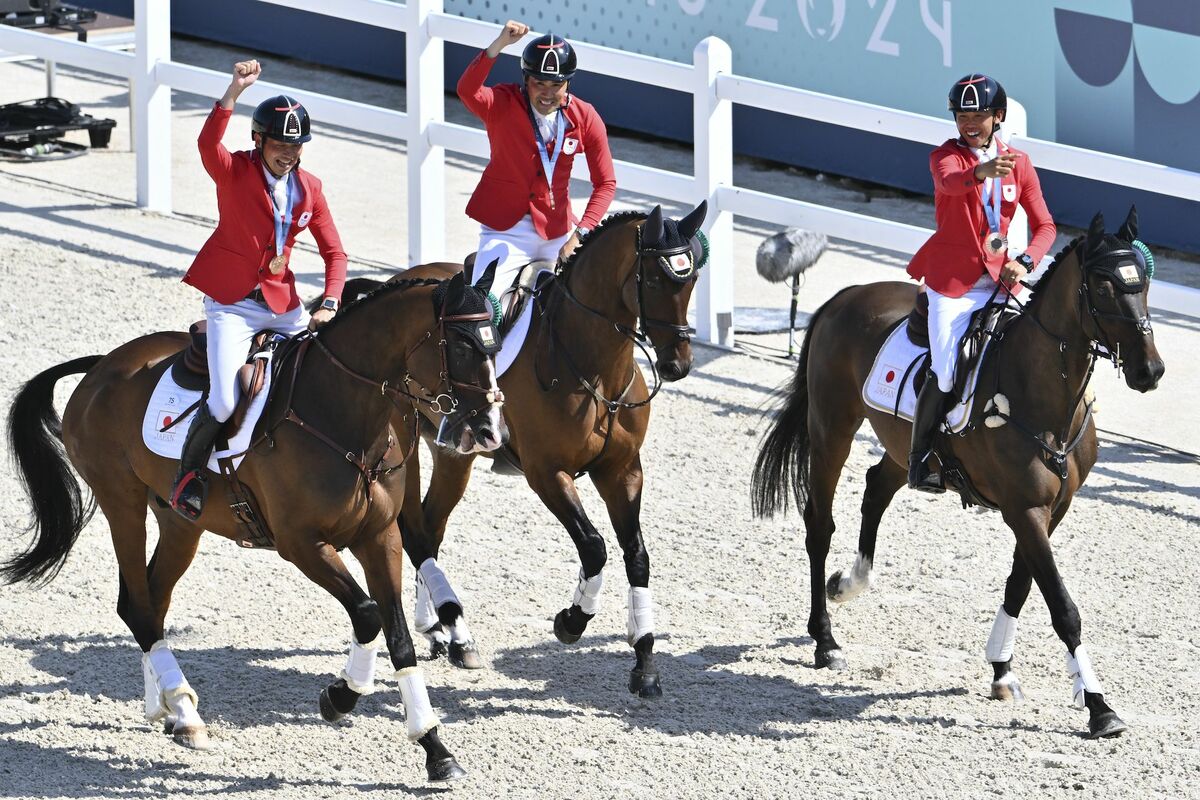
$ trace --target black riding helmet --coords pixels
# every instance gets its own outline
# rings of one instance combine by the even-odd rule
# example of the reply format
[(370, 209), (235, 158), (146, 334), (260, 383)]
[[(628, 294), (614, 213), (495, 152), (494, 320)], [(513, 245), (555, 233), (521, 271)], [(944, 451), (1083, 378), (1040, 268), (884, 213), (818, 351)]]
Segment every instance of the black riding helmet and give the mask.
[(577, 68), (577, 61), (574, 49), (566, 40), (553, 34), (546, 34), (530, 42), (524, 49), (521, 60), (521, 67), (524, 75), (539, 80), (566, 82), (573, 78)]
[(259, 133), (266, 137), (288, 144), (302, 144), (311, 140), (309, 115), (305, 108), (297, 101), (284, 95), (280, 95), (268, 99), (259, 104), (253, 113), (251, 127), (253, 132)]
[(1001, 84), (990, 77), (982, 74), (973, 73), (962, 78), (953, 85), (949, 93), (948, 107), (952, 114), (963, 112), (993, 111), (1007, 111), (1007, 95)]

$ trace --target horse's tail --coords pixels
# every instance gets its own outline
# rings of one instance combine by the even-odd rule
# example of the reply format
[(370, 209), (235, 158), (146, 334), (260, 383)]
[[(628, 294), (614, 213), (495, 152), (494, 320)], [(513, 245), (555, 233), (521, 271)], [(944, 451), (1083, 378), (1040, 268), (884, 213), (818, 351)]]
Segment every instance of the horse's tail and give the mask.
[(803, 511), (809, 492), (809, 471), (810, 437), (808, 423), (809, 398), (808, 369), (810, 342), (819, 320), (832, 299), (821, 306), (811, 317), (801, 346), (797, 368), (789, 386), (778, 391), (784, 396), (784, 402), (774, 415), (773, 422), (763, 438), (752, 476), (751, 489), (753, 513), (759, 517), (771, 516), (780, 511), (787, 511), (790, 497), (794, 498), (797, 508)]
[(94, 514), (96, 505), (94, 496), (84, 503), (78, 481), (72, 472), (62, 444), (61, 420), (53, 405), (54, 387), (58, 380), (68, 375), (87, 372), (103, 357), (94, 355), (73, 360), (48, 369), (27, 382), (16, 395), (9, 413), (8, 438), (20, 477), (33, 508), (33, 518), (27, 530), (35, 532), (33, 541), (23, 553), (0, 565), (0, 575), (7, 584), (23, 580), (36, 584), (46, 584), (57, 575), (80, 532)]

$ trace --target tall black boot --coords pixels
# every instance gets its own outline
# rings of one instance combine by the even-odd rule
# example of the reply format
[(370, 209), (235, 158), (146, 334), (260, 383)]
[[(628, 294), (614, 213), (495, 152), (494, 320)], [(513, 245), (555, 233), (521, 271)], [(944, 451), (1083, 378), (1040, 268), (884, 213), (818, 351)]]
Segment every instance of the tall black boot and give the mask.
[(927, 461), (931, 454), (933, 440), (938, 426), (944, 417), (950, 393), (941, 391), (938, 386), (936, 376), (930, 373), (927, 377), (918, 397), (913, 422), (911, 446), (909, 458), (908, 487), (931, 493), (941, 493), (946, 490), (941, 475), (931, 471)]
[(208, 490), (205, 468), (216, 437), (223, 424), (212, 415), (206, 402), (202, 400), (189, 427), (182, 450), (179, 469), (171, 494), (170, 505), (180, 515), (192, 521), (196, 520), (202, 512)]

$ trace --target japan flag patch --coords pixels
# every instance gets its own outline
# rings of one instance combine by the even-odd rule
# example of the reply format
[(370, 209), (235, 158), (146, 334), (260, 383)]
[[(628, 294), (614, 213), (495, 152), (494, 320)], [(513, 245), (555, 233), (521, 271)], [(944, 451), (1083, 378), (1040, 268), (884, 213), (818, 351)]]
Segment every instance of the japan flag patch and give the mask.
[(1009, 183), (1010, 184), (1002, 184), (1002, 197), (1005, 202), (1015, 202), (1017, 185)]
[(562, 152), (568, 155), (574, 154), (578, 147), (579, 143), (578, 139), (568, 137), (564, 139)]
[(312, 217), (312, 211), (306, 211), (301, 214), (297, 221), (297, 226), (300, 228), (304, 228), (308, 224)]

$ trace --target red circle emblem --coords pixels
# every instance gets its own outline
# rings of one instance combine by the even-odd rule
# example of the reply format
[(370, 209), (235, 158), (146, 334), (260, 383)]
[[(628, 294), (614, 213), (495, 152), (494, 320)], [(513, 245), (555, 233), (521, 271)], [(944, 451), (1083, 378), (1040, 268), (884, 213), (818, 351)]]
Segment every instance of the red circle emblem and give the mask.
[(172, 422), (172, 417), (168, 416), (164, 416), (163, 421), (163, 427), (171, 426)]
[(889, 370), (886, 374), (885, 381), (889, 383), (893, 381), (895, 377), (895, 373), (894, 370)]

